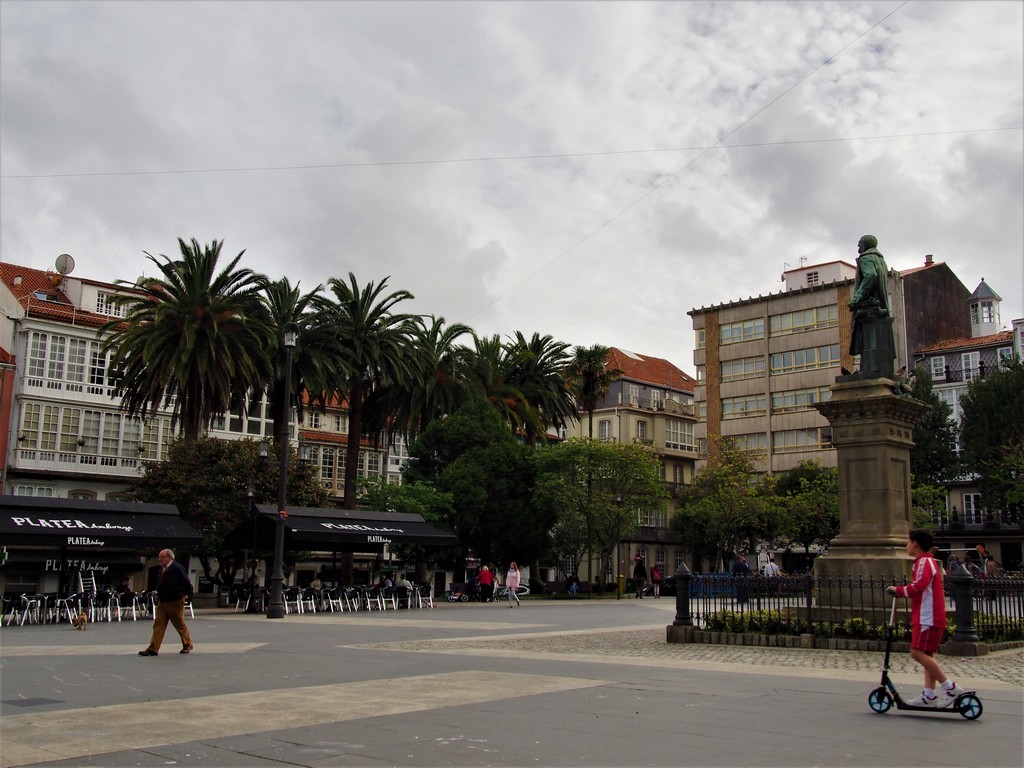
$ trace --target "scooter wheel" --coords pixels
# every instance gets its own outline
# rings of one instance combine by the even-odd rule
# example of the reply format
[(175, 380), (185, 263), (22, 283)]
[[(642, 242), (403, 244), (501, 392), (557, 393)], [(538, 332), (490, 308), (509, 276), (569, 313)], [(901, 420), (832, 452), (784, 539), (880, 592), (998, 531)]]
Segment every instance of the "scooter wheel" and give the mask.
[(470, 598), (468, 594), (462, 594), (460, 598), (461, 602), (468, 602)]
[(974, 720), (980, 717), (983, 711), (983, 707), (980, 699), (973, 695), (966, 695), (959, 698), (955, 703), (957, 711), (961, 716), (969, 720)]
[(881, 714), (886, 713), (892, 706), (894, 701), (892, 696), (885, 687), (878, 687), (869, 694), (868, 702), (871, 709), (875, 712)]

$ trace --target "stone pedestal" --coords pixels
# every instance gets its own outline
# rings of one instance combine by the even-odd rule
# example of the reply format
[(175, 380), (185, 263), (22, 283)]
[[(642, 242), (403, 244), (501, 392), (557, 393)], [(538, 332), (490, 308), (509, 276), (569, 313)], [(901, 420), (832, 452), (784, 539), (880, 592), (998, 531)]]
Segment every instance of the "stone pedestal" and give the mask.
[(910, 456), (914, 423), (930, 408), (926, 404), (894, 393), (895, 382), (886, 378), (874, 378), (855, 374), (838, 377), (831, 389), (831, 399), (815, 406), (830, 422), (838, 460), (840, 507), (840, 533), (831, 543), (828, 555), (815, 561), (814, 572), (821, 577), (884, 577), (909, 575), (912, 561), (905, 553), (906, 536), (911, 524), (911, 489)]

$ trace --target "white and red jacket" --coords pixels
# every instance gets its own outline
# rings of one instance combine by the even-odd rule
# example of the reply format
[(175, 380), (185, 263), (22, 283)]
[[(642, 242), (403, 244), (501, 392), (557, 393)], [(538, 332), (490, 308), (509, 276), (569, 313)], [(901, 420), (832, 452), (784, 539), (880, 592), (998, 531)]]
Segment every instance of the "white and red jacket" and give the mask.
[(931, 554), (926, 552), (916, 557), (913, 568), (913, 580), (908, 586), (895, 587), (895, 593), (902, 597), (910, 597), (912, 612), (911, 623), (925, 627), (945, 628), (947, 626), (941, 564)]

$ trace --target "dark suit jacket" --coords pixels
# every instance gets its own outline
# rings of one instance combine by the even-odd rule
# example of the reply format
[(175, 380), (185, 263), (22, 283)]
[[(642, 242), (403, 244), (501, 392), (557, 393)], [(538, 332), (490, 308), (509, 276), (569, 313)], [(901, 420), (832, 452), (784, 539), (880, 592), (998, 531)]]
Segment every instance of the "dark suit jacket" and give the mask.
[(158, 578), (157, 593), (161, 602), (173, 602), (187, 596), (191, 597), (195, 591), (185, 569), (176, 561), (171, 561), (163, 575), (162, 579)]

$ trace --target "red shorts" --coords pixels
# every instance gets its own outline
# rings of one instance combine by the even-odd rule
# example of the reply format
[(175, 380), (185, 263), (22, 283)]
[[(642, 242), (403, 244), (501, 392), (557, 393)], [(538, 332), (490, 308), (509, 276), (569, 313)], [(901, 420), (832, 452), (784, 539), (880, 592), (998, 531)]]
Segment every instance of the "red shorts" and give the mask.
[(912, 628), (911, 649), (918, 649), (930, 654), (934, 654), (938, 651), (944, 632), (944, 628), (932, 627), (924, 627), (915, 624)]

